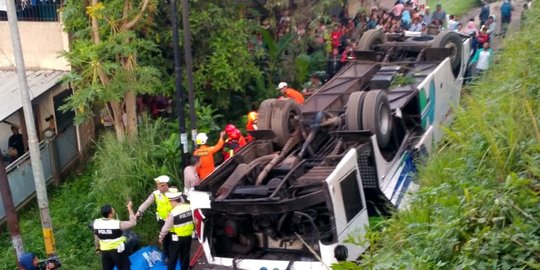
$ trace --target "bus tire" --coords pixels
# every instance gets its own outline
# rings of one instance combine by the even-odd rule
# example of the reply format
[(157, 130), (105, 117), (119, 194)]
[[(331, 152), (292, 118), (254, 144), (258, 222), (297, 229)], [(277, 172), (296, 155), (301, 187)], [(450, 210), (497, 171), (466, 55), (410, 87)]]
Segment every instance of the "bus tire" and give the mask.
[(378, 30), (374, 29), (372, 29), (363, 33), (358, 43), (357, 50), (366, 51), (370, 51), (375, 50), (374, 45), (378, 45), (382, 44), (386, 42), (386, 37), (383, 31)]
[(461, 60), (462, 62), (461, 56), (463, 48), (462, 41), (461, 37), (455, 32), (446, 30), (448, 31), (443, 31), (436, 35), (432, 43), (432, 47), (437, 48), (448, 48), (452, 49), (450, 57), (452, 70), (456, 77), (459, 75), (461, 67)]
[(376, 136), (378, 144), (381, 148), (387, 147), (391, 139), (392, 125), (392, 114), (387, 96), (384, 90), (372, 90), (366, 93), (364, 100), (362, 114), (362, 121), (363, 129), (369, 131)]
[(272, 106), (276, 99), (265, 99), (260, 105), (258, 111), (257, 123), (258, 129), (262, 130), (271, 129)]
[(273, 105), (272, 111), (271, 124), (271, 128), (276, 136), (275, 141), (277, 145), (281, 148), (286, 144), (289, 139), (290, 135), (297, 129), (300, 122), (297, 117), (301, 117), (300, 107), (294, 100), (290, 99), (284, 99), (280, 100), (276, 100)]
[(347, 102), (346, 113), (347, 130), (352, 131), (361, 130), (363, 129), (362, 122), (362, 115), (363, 105), (365, 97), (366, 91), (360, 91), (351, 93)]

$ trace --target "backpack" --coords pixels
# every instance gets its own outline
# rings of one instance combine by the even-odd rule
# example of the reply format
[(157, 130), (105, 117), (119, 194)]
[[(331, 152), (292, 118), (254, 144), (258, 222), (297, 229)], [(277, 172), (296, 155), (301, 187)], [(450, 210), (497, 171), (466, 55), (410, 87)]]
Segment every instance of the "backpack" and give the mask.
[(510, 17), (511, 15), (512, 7), (510, 3), (508, 2), (506, 2), (502, 4), (501, 9), (501, 16), (504, 17)]

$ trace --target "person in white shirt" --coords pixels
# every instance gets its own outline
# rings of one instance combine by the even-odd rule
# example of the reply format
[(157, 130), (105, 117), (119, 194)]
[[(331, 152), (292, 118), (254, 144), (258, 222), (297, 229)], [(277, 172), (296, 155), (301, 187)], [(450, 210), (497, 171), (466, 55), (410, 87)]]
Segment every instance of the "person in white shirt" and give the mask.
[(484, 26), (487, 27), (487, 34), (491, 36), (494, 36), (497, 28), (495, 17), (494, 15), (491, 15), (486, 22)]
[(447, 24), (447, 29), (451, 31), (456, 31), (458, 27), (459, 22), (456, 19), (455, 15), (450, 15)]
[(411, 28), (410, 26), (409, 31), (414, 32), (422, 32), (423, 30), (423, 25), (419, 17), (414, 17), (412, 23)]
[(189, 198), (190, 191), (194, 189), (194, 187), (200, 184), (200, 179), (198, 173), (197, 175), (197, 170), (201, 163), (200, 162), (200, 157), (196, 156), (192, 156), (190, 160), (190, 165), (185, 168), (183, 172), (184, 180), (184, 194)]
[(478, 76), (482, 74), (486, 71), (487, 71), (491, 64), (491, 60), (493, 55), (493, 51), (490, 46), (489, 42), (484, 42), (483, 47), (476, 52), (471, 61), (471, 65), (475, 65), (474, 73), (477, 77)]

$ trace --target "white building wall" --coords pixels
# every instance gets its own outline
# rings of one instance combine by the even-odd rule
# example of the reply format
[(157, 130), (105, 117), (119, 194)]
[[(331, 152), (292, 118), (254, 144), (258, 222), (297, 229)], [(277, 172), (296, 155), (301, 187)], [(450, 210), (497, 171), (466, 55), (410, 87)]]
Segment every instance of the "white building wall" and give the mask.
[[(67, 34), (63, 32), (63, 28), (61, 22), (38, 22), (23, 21), (18, 22), (26, 69), (42, 69), (69, 70), (69, 66), (67, 61), (64, 57), (59, 57), (62, 51), (68, 51), (69, 47)], [(11, 41), (11, 37), (7, 21), (2, 21), (0, 24), (0, 68), (14, 68), (15, 63)]]

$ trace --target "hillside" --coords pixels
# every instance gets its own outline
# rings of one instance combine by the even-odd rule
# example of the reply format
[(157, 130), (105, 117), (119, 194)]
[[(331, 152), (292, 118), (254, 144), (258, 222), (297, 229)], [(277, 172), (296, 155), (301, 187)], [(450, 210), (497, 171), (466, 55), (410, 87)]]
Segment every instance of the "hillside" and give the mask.
[(540, 131), (539, 127), (540, 91), (540, 28), (534, 27), (540, 23), (540, 9), (532, 9), (528, 14), (521, 31), (512, 34), (504, 43), (504, 50), (498, 53), (493, 68), (466, 90), (461, 108), (456, 108), (457, 116), (453, 125), (447, 130), (446, 143), (426, 162), (426, 166), (420, 169), (419, 178), (421, 189), (409, 210), (398, 213), (392, 218), (386, 221), (370, 235), (371, 248), (362, 263), (369, 268), (385, 269), (540, 269), (540, 180)]

